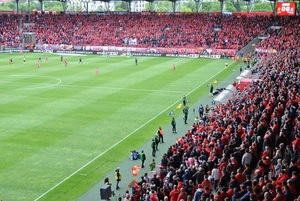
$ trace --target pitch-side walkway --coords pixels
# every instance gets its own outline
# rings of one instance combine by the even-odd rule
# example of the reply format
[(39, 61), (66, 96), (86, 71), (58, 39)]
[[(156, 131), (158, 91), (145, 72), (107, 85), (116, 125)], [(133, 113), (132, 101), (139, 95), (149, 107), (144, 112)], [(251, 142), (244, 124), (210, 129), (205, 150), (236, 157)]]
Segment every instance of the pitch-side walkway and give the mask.
[[(207, 95), (201, 98), (196, 102), (192, 102), (187, 104), (189, 108), (188, 124), (184, 124), (181, 114), (176, 120), (177, 126), (177, 134), (173, 134), (171, 131), (171, 126), (169, 125), (163, 128), (164, 132), (164, 143), (159, 145), (159, 150), (156, 154), (155, 161), (158, 166), (164, 153), (166, 153), (169, 146), (175, 144), (176, 138), (182, 137), (190, 128), (193, 123), (195, 118), (198, 113), (198, 108), (201, 103), (204, 107), (208, 104), (210, 107), (214, 97), (210, 97), (208, 92)], [(119, 185), (121, 189), (117, 191), (115, 190), (116, 186), (116, 182), (114, 178), (114, 170), (111, 171), (107, 176), (112, 184), (112, 189), (115, 193), (115, 196), (110, 198), (113, 201), (118, 201), (118, 198), (124, 195), (126, 190), (131, 190), (128, 186), (133, 179), (140, 181), (141, 176), (146, 172), (151, 175), (149, 164), (151, 163), (153, 158), (151, 152), (150, 141), (136, 150), (140, 153), (143, 149), (146, 155), (145, 168), (141, 169), (138, 176), (135, 179), (132, 175), (131, 168), (136, 165), (141, 165), (141, 160), (131, 160), (127, 157), (118, 167), (120, 168), (122, 175), (122, 180)], [(77, 199), (77, 201), (94, 201), (101, 200), (100, 195), (100, 190), (104, 184), (104, 178), (103, 178), (86, 192)], [(234, 82), (239, 74), (239, 66), (233, 71), (231, 75), (221, 82), (214, 86), (215, 89), (225, 87)], [(243, 66), (244, 69), (246, 65), (241, 63), (240, 66)], [(193, 109), (196, 111), (194, 116)], [(209, 86), (207, 90), (209, 93)], [(170, 117), (170, 123), (171, 121), (171, 115)], [(161, 125), (157, 125), (158, 128)], [(153, 135), (156, 133), (153, 131)]]

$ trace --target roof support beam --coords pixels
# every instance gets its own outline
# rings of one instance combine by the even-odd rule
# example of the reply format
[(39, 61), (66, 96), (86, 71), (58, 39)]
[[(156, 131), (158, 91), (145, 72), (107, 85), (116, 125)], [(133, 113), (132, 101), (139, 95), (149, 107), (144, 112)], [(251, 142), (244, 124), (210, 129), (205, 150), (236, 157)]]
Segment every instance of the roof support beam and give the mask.
[(40, 11), (44, 11), (44, 0), (39, 0), (40, 6)]
[(16, 0), (16, 12), (19, 13), (19, 0)]
[(195, 0), (196, 8), (197, 12), (201, 12), (202, 11), (203, 1), (204, 0)]

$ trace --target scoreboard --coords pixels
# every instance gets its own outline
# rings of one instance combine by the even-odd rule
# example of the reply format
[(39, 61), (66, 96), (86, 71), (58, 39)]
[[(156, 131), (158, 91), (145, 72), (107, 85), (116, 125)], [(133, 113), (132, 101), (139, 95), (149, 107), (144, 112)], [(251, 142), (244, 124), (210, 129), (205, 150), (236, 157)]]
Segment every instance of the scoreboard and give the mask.
[(295, 2), (277, 2), (276, 11), (276, 16), (295, 16), (296, 14), (296, 6)]

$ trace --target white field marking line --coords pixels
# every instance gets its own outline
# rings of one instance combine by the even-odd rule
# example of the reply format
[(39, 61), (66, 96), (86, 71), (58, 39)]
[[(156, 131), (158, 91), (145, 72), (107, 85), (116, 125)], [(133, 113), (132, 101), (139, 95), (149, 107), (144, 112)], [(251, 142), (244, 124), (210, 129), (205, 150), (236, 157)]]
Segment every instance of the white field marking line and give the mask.
[(57, 81), (56, 83), (43, 86), (38, 86), (40, 87), (36, 86), (38, 87), (30, 87), (22, 89), (18, 89), (21, 90), (30, 90), (46, 88), (54, 87), (58, 85), (61, 85), (59, 84), (63, 81), (61, 79), (53, 77), (48, 76), (44, 76), (42, 77), (47, 77), (57, 80)]
[[(180, 98), (171, 105), (156, 115), (150, 119), (145, 123), (130, 133), (122, 139), (117, 142), (109, 148), (103, 152), (84, 165), (67, 177), (55, 185), (37, 198), (33, 201), (36, 201), (40, 199), (53, 190), (60, 185), (66, 181), (74, 175), (86, 167), (93, 162), (106, 153), (113, 148), (118, 145), (126, 139), (149, 123), (160, 115), (167, 111), (169, 109), (180, 101), (181, 101), (181, 98)], [(214, 77), (221, 73), (221, 72), (225, 70), (225, 68), (223, 69), (211, 77), (201, 84), (196, 87), (191, 91), (186, 94), (186, 95), (191, 94), (191, 93), (199, 88), (210, 80)], [(228, 67), (232, 65), (234, 62), (228, 66)]]
[(84, 54), (79, 54), (73, 53), (75, 54), (65, 53), (51, 53), (53, 54), (62, 56), (66, 55), (67, 56), (88, 56)]
[[(27, 78), (36, 77), (41, 77), (50, 78), (56, 80), (57, 80), (57, 82), (53, 84), (48, 84), (44, 86), (30, 87), (19, 89), (17, 90), (30, 90), (35, 89), (48, 88), (53, 87), (59, 85), (62, 81), (61, 79), (49, 76), (38, 76), (22, 75), (12, 75), (10, 76), (23, 77), (29, 77)], [(22, 82), (6, 81), (0, 81), (0, 82), (4, 83), (2, 82), (7, 83), (24, 83), (26, 82)]]

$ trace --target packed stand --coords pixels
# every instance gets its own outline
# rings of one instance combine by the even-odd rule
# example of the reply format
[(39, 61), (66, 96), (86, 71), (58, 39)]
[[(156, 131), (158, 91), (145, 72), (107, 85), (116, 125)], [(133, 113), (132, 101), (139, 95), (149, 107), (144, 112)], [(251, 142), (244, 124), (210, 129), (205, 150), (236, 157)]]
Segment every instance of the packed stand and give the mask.
[[(242, 47), (258, 35), (262, 35), (267, 27), (274, 25), (274, 19), (259, 16), (253, 17), (215, 16), (214, 15), (194, 13), (190, 14), (131, 13), (123, 15), (111, 13), (107, 15), (73, 15), (69, 14), (55, 15), (33, 15), (30, 22), (34, 23), (36, 26), (24, 26), (22, 31), (35, 31), (36, 35), (36, 44), (45, 44), (60, 45), (62, 44), (80, 46), (130, 46), (146, 48), (160, 47), (169, 48), (198, 48), (231, 49), (238, 49)], [(3, 15), (1, 20), (3, 25), (9, 24), (9, 26), (4, 26), (0, 33), (5, 36), (5, 41), (15, 40), (12, 35), (20, 37), (19, 20), (23, 16), (11, 15), (7, 16)], [(137, 39), (136, 44), (129, 44), (130, 39)], [(14, 44), (5, 42), (9, 46)], [(26, 22), (25, 18), (22, 22)]]
[[(294, 28), (295, 29), (300, 24), (288, 24), (288, 20), (290, 19), (283, 18), (282, 20), (281, 18), (281, 24), (287, 24), (287, 25), (279, 29), (273, 28), (275, 29), (268, 29), (266, 33), (267, 38), (261, 42), (257, 48), (260, 48), (264, 50), (268, 50), (271, 52), (277, 51), (278, 50), (285, 49), (290, 47), (299, 48), (299, 42), (297, 43), (298, 38), (298, 34), (294, 34), (295, 32)], [(263, 57), (266, 55), (263, 53), (259, 55)], [(299, 26), (298, 29), (297, 31), (299, 32)]]
[(14, 47), (18, 47), (19, 46), (21, 42), (20, 31), (20, 20), (21, 18), (17, 15), (0, 15), (0, 46)]
[(147, 174), (142, 176), (135, 184), (130, 195), (131, 200), (198, 201), (214, 200), (218, 201), (237, 200), (244, 201), (248, 200), (257, 201), (291, 201), (300, 200), (300, 106), (300, 20), (294, 18), (287, 21), (280, 34), (266, 41), (277, 41), (271, 45), (277, 46), (287, 39), (292, 40), (287, 45), (283, 44), (276, 53), (265, 55), (263, 60), (258, 64), (259, 74), (259, 79), (253, 83), (236, 97), (224, 104), (216, 105), (197, 123), (193, 124), (191, 129), (173, 145), (169, 148), (162, 158), (159, 168), (151, 179)]

